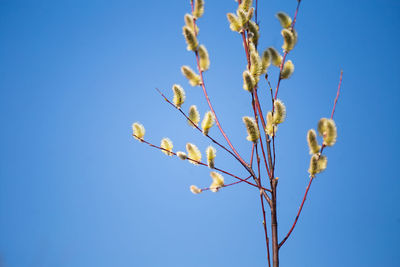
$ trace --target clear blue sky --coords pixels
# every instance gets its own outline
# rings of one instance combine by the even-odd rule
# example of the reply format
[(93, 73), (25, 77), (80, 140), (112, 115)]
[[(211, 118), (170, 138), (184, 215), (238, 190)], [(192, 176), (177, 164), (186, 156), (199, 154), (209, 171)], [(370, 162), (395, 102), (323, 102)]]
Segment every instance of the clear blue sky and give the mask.
[[(194, 142), (203, 152), (210, 143), (187, 125), (180, 115), (161, 99), (153, 88), (158, 87), (171, 96), (172, 83), (180, 83), (187, 92), (186, 110), (190, 104), (197, 104), (202, 115), (208, 110), (200, 89), (190, 87), (180, 72), (180, 66), (187, 64), (194, 67), (194, 56), (187, 51), (181, 32), (184, 14), (189, 11), (189, 0), (165, 1), (90, 0), (84, 1), (36, 1), (0, 0), (0, 267), (167, 266), (266, 266), (265, 248), (257, 190), (241, 184), (214, 194), (192, 195), (188, 189), (191, 184), (206, 186), (210, 183), (209, 170), (172, 158), (134, 140), (131, 136), (130, 124), (138, 120), (146, 126), (146, 139), (158, 144), (165, 135), (173, 140), (176, 149), (183, 150), (186, 142)], [(277, 144), (277, 174), (279, 178), (279, 235), (281, 239), (290, 227), (308, 181), (307, 172), (309, 157), (305, 137), (307, 129), (315, 127), (319, 118), (330, 115), (341, 67), (344, 71), (342, 91), (335, 116), (339, 133), (337, 145), (326, 150), (329, 160), (328, 169), (315, 180), (296, 229), (281, 251), (281, 266), (317, 267), (346, 266), (399, 266), (400, 212), (399, 202), (400, 184), (398, 171), (399, 159), (399, 55), (398, 50), (400, 1), (372, 1), (313, 1), (303, 0), (298, 19), (299, 43), (290, 55), (297, 69), (291, 79), (283, 82), (279, 96), (287, 105), (288, 119), (279, 129)], [(251, 114), (249, 94), (242, 89), (242, 73), (246, 64), (240, 37), (229, 30), (225, 13), (235, 11), (236, 2), (207, 0), (204, 18), (199, 21), (201, 43), (208, 47), (212, 66), (205, 76), (211, 99), (225, 129), (240, 153), (249, 159), (250, 147), (240, 118)], [(278, 10), (294, 14), (296, 1), (260, 0), (261, 48), (281, 45), (280, 27), (274, 15)], [(217, 150), (217, 165), (243, 177), (247, 173), (223, 151)], [(261, 99), (265, 110), (271, 109), (265, 85), (261, 84)], [(277, 72), (272, 72), (271, 81), (276, 84)], [(222, 140), (213, 128), (211, 134)]]

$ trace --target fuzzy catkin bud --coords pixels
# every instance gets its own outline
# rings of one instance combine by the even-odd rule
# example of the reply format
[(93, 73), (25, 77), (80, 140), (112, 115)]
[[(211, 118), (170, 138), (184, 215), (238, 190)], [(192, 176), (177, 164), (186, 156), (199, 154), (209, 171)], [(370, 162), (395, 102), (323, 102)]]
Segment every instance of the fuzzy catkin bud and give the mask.
[(190, 85), (195, 86), (199, 85), (201, 84), (201, 80), (200, 76), (195, 73), (190, 67), (186, 66), (182, 66), (181, 69), (181, 70), (183, 74), (189, 81)]
[(294, 65), (291, 60), (289, 60), (284, 64), (281, 74), (281, 79), (286, 79), (290, 78), (291, 74), (292, 75), (294, 71)]
[(337, 129), (335, 123), (332, 119), (322, 118), (318, 123), (318, 129), (319, 135), (323, 137), (324, 145), (328, 146), (332, 146), (335, 144), (337, 136)]
[(177, 154), (176, 155), (182, 160), (186, 160), (187, 158), (187, 156), (185, 152), (179, 151), (175, 153)]
[(199, 120), (200, 122), (200, 115), (198, 111), (196, 106), (195, 105), (191, 105), (189, 109), (189, 117), (188, 124), (194, 128), (197, 128), (194, 126), (198, 126)]
[(204, 135), (208, 135), (210, 129), (214, 124), (214, 117), (211, 111), (208, 111), (205, 115), (202, 122), (201, 126), (202, 126), (203, 133)]
[(132, 124), (132, 127), (134, 138), (140, 141), (144, 137), (145, 133), (145, 129), (143, 125), (139, 123), (136, 122)]
[(162, 150), (163, 153), (169, 156), (173, 156), (172, 149), (173, 149), (173, 145), (172, 141), (168, 138), (163, 138), (161, 141), (161, 145), (159, 146), (165, 150)]
[(270, 65), (271, 63), (271, 55), (269, 49), (266, 49), (263, 53), (261, 63), (261, 73), (266, 73), (267, 69)]
[(203, 15), (204, 11), (204, 1), (202, 0), (195, 0), (194, 7), (193, 16), (197, 19), (201, 17)]
[(209, 69), (210, 63), (208, 52), (205, 46), (204, 45), (200, 45), (199, 50), (198, 48), (199, 60), (200, 69), (203, 71), (205, 71)]
[(283, 28), (288, 28), (290, 27), (292, 23), (292, 18), (291, 20), (290, 16), (283, 12), (278, 12), (276, 15), (276, 16), (278, 19), (280, 23)]
[(188, 154), (189, 162), (195, 165), (198, 165), (198, 162), (200, 162), (202, 157), (200, 150), (194, 144), (188, 143), (187, 142), (186, 147)]
[(327, 161), (328, 163), (327, 157), (323, 155), (321, 155), (318, 161), (318, 173), (319, 173), (325, 170), (327, 166)]
[(230, 23), (230, 29), (233, 31), (240, 32), (242, 28), (240, 22), (239, 23), (239, 19), (235, 14), (231, 13), (228, 13), (227, 16), (227, 18)]
[(242, 9), (247, 12), (248, 10), (249, 12), (249, 10), (252, 5), (252, 0), (243, 0), (239, 6), (240, 9)]
[(273, 116), (271, 111), (269, 111), (266, 117), (267, 123), (265, 131), (267, 135), (271, 136), (271, 137), (275, 135), (277, 128), (273, 121)]
[(215, 192), (217, 192), (218, 191), (220, 187), (224, 186), (224, 178), (219, 173), (215, 172), (211, 172), (210, 174), (213, 181), (212, 182), (210, 186), (210, 191)]
[(284, 104), (283, 104), (281, 100), (278, 99), (274, 101), (274, 111), (273, 118), (274, 124), (279, 124), (283, 122), (284, 122), (286, 115), (286, 108)]
[(282, 57), (275, 48), (271, 47), (268, 48), (271, 58), (271, 60), (272, 64), (278, 67), (280, 67), (282, 61)]
[(258, 140), (260, 136), (256, 121), (253, 118), (246, 116), (242, 118), (242, 119), (245, 124), (248, 135), (246, 138), (249, 141), (256, 143)]
[(294, 47), (296, 42), (294, 34), (290, 30), (286, 29), (283, 29), (281, 32), (282, 37), (283, 35), (284, 42), (282, 48), (284, 50), (288, 52), (291, 51)]
[(316, 137), (316, 133), (314, 129), (310, 129), (307, 133), (307, 140), (309, 148), (310, 153), (311, 155), (314, 154), (318, 153), (320, 149), (320, 145), (319, 147), (318, 142)]
[(253, 21), (249, 21), (248, 26), (249, 33), (251, 33), (251, 37), (248, 39), (255, 45), (259, 44), (258, 43), (259, 35), (259, 28), (257, 24)]
[(199, 194), (203, 191), (201, 189), (194, 185), (191, 185), (190, 187), (190, 191), (194, 194)]
[(194, 19), (194, 17), (193, 16), (189, 14), (185, 14), (184, 19), (186, 26), (188, 26), (195, 34), (197, 33), (198, 35), (199, 30), (197, 26), (195, 26)]
[(215, 166), (216, 149), (214, 147), (210, 146), (206, 148), (208, 149), (206, 151), (207, 159), (207, 163), (209, 168), (213, 169)]
[(240, 9), (238, 9), (236, 13), (237, 13), (237, 16), (239, 20), (239, 23), (241, 27), (245, 26), (248, 21), (247, 19), (247, 15), (244, 10)]
[(250, 21), (252, 19), (254, 12), (255, 9), (252, 7), (247, 11), (246, 17), (247, 15), (247, 21)]
[(311, 177), (315, 177), (316, 172), (317, 174), (318, 168), (318, 155), (314, 154), (311, 158), (310, 160), (310, 164), (309, 169), (308, 171)]
[(185, 38), (187, 45), (187, 50), (192, 51), (196, 51), (198, 46), (198, 43), (197, 38), (193, 30), (188, 26), (184, 26), (183, 29), (183, 34)]
[(253, 76), (255, 78), (261, 75), (262, 68), (262, 64), (261, 59), (257, 51), (255, 50), (250, 52), (250, 63), (251, 61), (250, 71)]
[(243, 81), (244, 79), (243, 88), (246, 90), (250, 92), (252, 91), (255, 85), (255, 80), (254, 78), (248, 70), (247, 70), (243, 72)]
[(174, 94), (173, 98), (173, 102), (177, 108), (180, 108), (183, 103), (184, 103), (185, 99), (185, 92), (181, 86), (177, 84), (174, 84), (172, 88)]

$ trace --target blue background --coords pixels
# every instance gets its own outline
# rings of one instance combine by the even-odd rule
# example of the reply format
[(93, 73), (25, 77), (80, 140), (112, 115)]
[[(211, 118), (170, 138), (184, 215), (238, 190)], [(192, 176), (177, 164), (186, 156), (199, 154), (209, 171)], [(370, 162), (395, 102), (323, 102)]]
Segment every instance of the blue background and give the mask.
[[(221, 190), (217, 195), (209, 192), (194, 196), (188, 189), (190, 185), (209, 186), (209, 169), (168, 157), (158, 151), (136, 141), (131, 136), (131, 123), (139, 121), (146, 126), (146, 138), (157, 145), (164, 136), (171, 138), (177, 150), (184, 150), (185, 142), (194, 142), (203, 152), (210, 142), (188, 126), (184, 119), (159, 96), (154, 88), (159, 87), (171, 98), (171, 84), (180, 83), (188, 94), (183, 110), (196, 103), (202, 115), (208, 110), (200, 88), (190, 87), (179, 69), (185, 64), (195, 67), (194, 55), (188, 52), (181, 31), (184, 14), (190, 10), (189, 1), (102, 1), (36, 1), (0, 0), (0, 267), (71, 266), (266, 266), (264, 234), (257, 190), (243, 184)], [(325, 151), (329, 159), (328, 169), (316, 178), (295, 231), (281, 250), (281, 266), (399, 266), (400, 211), (399, 202), (399, 110), (399, 22), (400, 2), (396, 0), (372, 1), (311, 1), (303, 0), (296, 25), (300, 41), (289, 57), (295, 64), (295, 75), (282, 83), (279, 96), (287, 107), (287, 120), (279, 129), (277, 141), (277, 158), (279, 235), (281, 239), (290, 228), (308, 182), (307, 172), (309, 157), (305, 136), (308, 129), (315, 128), (319, 118), (330, 116), (341, 67), (344, 71), (342, 91), (335, 115), (339, 133), (337, 145)], [(240, 36), (229, 30), (225, 14), (236, 9), (235, 1), (210, 1), (206, 2), (205, 16), (199, 20), (200, 40), (210, 50), (211, 68), (204, 76), (210, 97), (225, 130), (240, 153), (248, 160), (251, 148), (240, 117), (252, 114), (249, 94), (242, 89), (242, 72), (245, 68), (245, 58)], [(281, 46), (280, 26), (273, 14), (282, 10), (293, 15), (297, 1), (259, 0), (259, 14), (261, 29), (260, 48)], [(245, 178), (246, 171), (218, 147), (216, 165)], [(261, 83), (260, 95), (264, 112), (271, 108), (265, 83)], [(215, 127), (210, 134), (225, 143)], [(271, 81), (276, 85), (277, 71), (272, 68)], [(235, 181), (225, 176), (226, 182)]]

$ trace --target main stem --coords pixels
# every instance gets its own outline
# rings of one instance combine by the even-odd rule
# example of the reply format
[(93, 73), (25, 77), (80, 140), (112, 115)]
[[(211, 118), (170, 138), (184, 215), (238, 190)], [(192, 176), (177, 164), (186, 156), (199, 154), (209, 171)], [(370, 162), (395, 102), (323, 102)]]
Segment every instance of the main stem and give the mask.
[(271, 190), (272, 188), (271, 200), (272, 204), (271, 205), (271, 221), (272, 237), (272, 241), (273, 261), (273, 267), (279, 267), (279, 255), (278, 234), (278, 230), (277, 213), (277, 209), (276, 205), (277, 201), (277, 196), (276, 192), (277, 184), (277, 179), (273, 178), (271, 181)]

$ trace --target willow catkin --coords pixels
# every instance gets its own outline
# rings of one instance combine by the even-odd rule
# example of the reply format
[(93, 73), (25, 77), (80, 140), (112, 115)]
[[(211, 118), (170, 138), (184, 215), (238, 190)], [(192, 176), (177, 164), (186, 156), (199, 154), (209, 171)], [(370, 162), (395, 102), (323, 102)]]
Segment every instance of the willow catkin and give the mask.
[(257, 51), (256, 50), (250, 52), (250, 61), (251, 65), (250, 68), (250, 72), (253, 76), (255, 78), (261, 75), (262, 68), (262, 64), (261, 59)]
[(242, 28), (241, 24), (238, 17), (234, 14), (232, 13), (228, 13), (227, 16), (227, 18), (230, 23), (230, 29), (233, 31), (240, 32)]
[(282, 61), (282, 57), (276, 49), (272, 47), (270, 47), (268, 48), (271, 58), (271, 60), (272, 64), (278, 67), (280, 67)]
[(224, 180), (223, 176), (216, 172), (211, 172), (210, 175), (213, 181), (209, 187), (211, 192), (217, 192), (221, 186), (222, 187), (224, 184)]
[(283, 123), (286, 117), (286, 108), (282, 101), (278, 99), (274, 101), (274, 109), (273, 120), (274, 124), (278, 124)]
[(266, 126), (265, 131), (267, 135), (271, 136), (271, 137), (275, 135), (277, 128), (273, 121), (273, 116), (271, 111), (269, 111), (266, 116), (267, 123)]
[(187, 157), (186, 153), (181, 151), (177, 151), (176, 154), (181, 160), (186, 160), (187, 158)]
[(337, 129), (335, 123), (332, 119), (323, 118), (322, 117), (318, 123), (318, 129), (319, 135), (323, 137), (323, 141), (324, 145), (328, 146), (332, 146), (335, 144), (337, 136)]
[(169, 156), (173, 156), (172, 149), (173, 149), (173, 145), (172, 141), (168, 138), (164, 138), (161, 141), (161, 143), (160, 147), (163, 148), (162, 152), (167, 155)]
[(204, 135), (208, 135), (210, 129), (214, 124), (214, 117), (211, 111), (208, 111), (205, 115), (202, 122), (201, 127), (202, 125), (202, 130)]
[(254, 88), (255, 84), (256, 83), (254, 78), (251, 73), (247, 70), (246, 69), (243, 73), (243, 88), (248, 91), (251, 92), (252, 92), (253, 88)]
[(198, 165), (198, 162), (200, 162), (202, 157), (200, 150), (194, 144), (188, 143), (187, 142), (186, 147), (188, 154), (189, 162), (195, 165)]
[(292, 18), (291, 20), (290, 16), (283, 12), (278, 12), (276, 15), (276, 16), (278, 19), (280, 23), (283, 28), (288, 28), (290, 27), (292, 23)]
[(181, 86), (177, 84), (174, 84), (172, 88), (174, 94), (173, 98), (173, 102), (177, 108), (180, 108), (184, 102), (186, 97), (185, 94), (185, 92)]
[(198, 43), (197, 38), (193, 30), (188, 26), (184, 26), (183, 29), (183, 34), (185, 38), (187, 45), (187, 50), (192, 51), (196, 51), (198, 46)]
[(196, 105), (191, 105), (189, 109), (189, 116), (188, 124), (194, 128), (197, 128), (194, 126), (198, 126), (200, 119), (200, 115), (197, 109)]
[(258, 40), (260, 35), (259, 34), (259, 28), (257, 24), (253, 21), (250, 20), (248, 24), (248, 29), (251, 36), (249, 34), (249, 40), (255, 45), (259, 44), (258, 43)]
[(253, 118), (246, 116), (242, 118), (242, 119), (245, 124), (248, 135), (246, 138), (249, 141), (256, 143), (258, 140), (260, 136), (256, 121)]
[(132, 127), (134, 138), (140, 141), (144, 137), (145, 133), (145, 129), (143, 125), (137, 122), (136, 122), (132, 124)]
[(310, 155), (318, 153), (320, 149), (320, 145), (319, 147), (318, 142), (316, 137), (316, 133), (314, 129), (310, 129), (307, 133), (307, 141), (309, 149)]
[(283, 29), (281, 32), (282, 37), (283, 35), (284, 42), (282, 48), (284, 50), (287, 52), (291, 51), (294, 47), (296, 42), (295, 42), (296, 40), (294, 35), (293, 32), (288, 29)]
[(212, 169), (215, 167), (215, 161), (216, 153), (216, 149), (214, 147), (210, 146), (206, 148), (207, 161), (208, 167)]
[(242, 9), (247, 12), (248, 10), (249, 12), (249, 10), (252, 5), (252, 0), (243, 0), (239, 6), (240, 9)]
[(312, 154), (310, 161), (310, 165), (308, 171), (311, 177), (315, 177), (316, 172), (317, 174), (318, 168), (318, 155), (314, 154), (313, 156)]
[(193, 16), (189, 14), (185, 14), (184, 19), (186, 26), (187, 26), (196, 34), (198, 34), (199, 30), (197, 26), (195, 26), (194, 19), (194, 17)]
[(203, 191), (201, 189), (194, 185), (191, 185), (190, 187), (190, 191), (194, 194), (199, 194)]
[(193, 15), (196, 19), (200, 18), (203, 15), (204, 11), (204, 1), (202, 0), (195, 0), (194, 6)]
[(210, 64), (209, 55), (207, 50), (205, 46), (204, 45), (200, 45), (198, 51), (199, 57), (199, 61), (200, 69), (203, 71), (205, 71), (209, 69)]
[(271, 63), (271, 54), (269, 50), (270, 49), (266, 49), (263, 53), (261, 60), (261, 73), (266, 73), (267, 70)]
[(281, 74), (281, 79), (286, 79), (290, 78), (294, 71), (294, 65), (291, 60), (289, 60), (284, 64)]
[(201, 84), (201, 80), (200, 76), (195, 73), (190, 67), (186, 66), (182, 66), (181, 69), (182, 73), (188, 80), (191, 86), (196, 86)]

